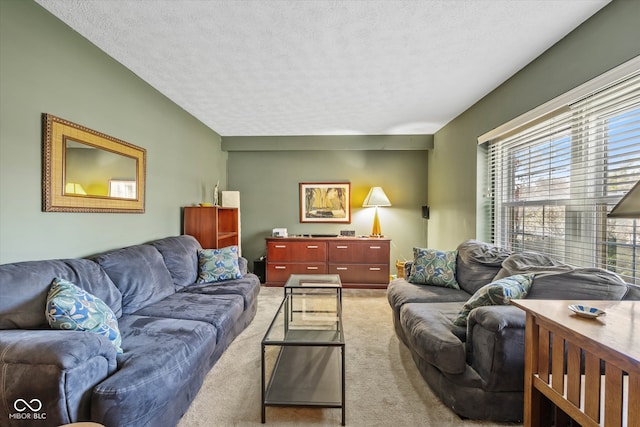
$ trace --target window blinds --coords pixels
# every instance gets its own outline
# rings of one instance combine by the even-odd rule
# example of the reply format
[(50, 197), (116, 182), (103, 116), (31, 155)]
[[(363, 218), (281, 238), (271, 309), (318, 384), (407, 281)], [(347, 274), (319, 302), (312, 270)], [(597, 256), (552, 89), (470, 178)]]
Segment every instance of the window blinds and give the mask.
[(605, 268), (620, 273), (628, 282), (637, 283), (636, 263), (640, 261), (640, 219), (619, 219), (607, 218), (607, 214), (612, 208), (640, 178), (640, 70), (627, 77), (556, 110), (506, 136), (490, 141), (488, 153), (488, 182), (490, 186), (490, 229), (495, 243), (516, 251), (531, 250), (543, 252), (559, 260), (576, 266)]

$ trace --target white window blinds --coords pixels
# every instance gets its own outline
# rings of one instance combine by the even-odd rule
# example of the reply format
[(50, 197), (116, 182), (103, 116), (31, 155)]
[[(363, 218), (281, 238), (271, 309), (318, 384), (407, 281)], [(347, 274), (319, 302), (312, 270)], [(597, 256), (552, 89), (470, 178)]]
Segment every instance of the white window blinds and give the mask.
[(640, 178), (640, 70), (624, 79), (601, 89), (569, 105), (563, 106), (509, 135), (489, 142), (488, 182), (490, 186), (490, 227), (494, 243), (516, 251), (529, 250), (544, 252), (556, 259), (575, 266), (607, 268), (620, 274), (630, 283), (640, 282), (637, 264), (640, 260), (640, 219), (619, 219), (607, 218), (607, 214), (612, 208)]

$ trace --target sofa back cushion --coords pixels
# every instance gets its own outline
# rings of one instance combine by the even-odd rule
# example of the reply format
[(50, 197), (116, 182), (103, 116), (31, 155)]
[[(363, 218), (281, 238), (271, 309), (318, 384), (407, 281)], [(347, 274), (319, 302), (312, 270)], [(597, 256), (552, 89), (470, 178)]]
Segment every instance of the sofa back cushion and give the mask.
[(160, 239), (148, 243), (153, 246), (161, 253), (165, 264), (170, 273), (176, 290), (179, 290), (196, 282), (198, 274), (198, 251), (202, 249), (200, 243), (193, 236), (187, 235), (181, 235)]
[(562, 263), (547, 256), (536, 252), (524, 252), (512, 255), (503, 262), (503, 267), (497, 277), (504, 277), (516, 274), (534, 274), (534, 280), (527, 299), (536, 299), (622, 300), (628, 290), (628, 286), (620, 276), (607, 270), (596, 268), (581, 268)]
[(494, 280), (495, 275), (500, 271), (502, 262), (511, 255), (511, 251), (487, 243), (474, 240), (469, 240), (460, 244), (457, 249), (458, 253), (456, 269), (456, 276), (460, 288), (473, 295), (481, 288)]
[(536, 275), (528, 297), (530, 299), (567, 299), (590, 300), (620, 300), (624, 298), (628, 290), (626, 283), (618, 276), (614, 273), (602, 269), (594, 268), (577, 268), (570, 272), (552, 275)]
[(640, 286), (638, 285), (631, 284), (627, 284), (628, 288), (628, 291), (624, 298), (626, 300), (640, 300)]
[(45, 314), (46, 301), (48, 292), (55, 277), (61, 278), (74, 283), (79, 287), (96, 296), (106, 303), (118, 318), (122, 315), (122, 297), (121, 293), (106, 273), (93, 261), (85, 259), (58, 260), (29, 261), (0, 265), (0, 329), (27, 329), (49, 327)]
[(124, 314), (130, 314), (147, 306), (157, 302), (174, 293), (175, 289), (171, 275), (164, 263), (163, 257), (155, 247), (150, 245), (136, 245), (104, 253), (93, 258), (106, 272), (122, 294), (122, 310)]

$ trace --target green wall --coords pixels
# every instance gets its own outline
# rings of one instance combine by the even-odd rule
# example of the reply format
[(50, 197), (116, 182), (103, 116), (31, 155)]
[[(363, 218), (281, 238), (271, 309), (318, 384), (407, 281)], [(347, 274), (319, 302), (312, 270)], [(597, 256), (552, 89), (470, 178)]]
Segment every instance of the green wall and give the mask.
[[(229, 189), (240, 191), (243, 255), (251, 261), (265, 253), (265, 237), (270, 236), (273, 228), (283, 227), (288, 229), (289, 234), (337, 233), (344, 229), (355, 230), (357, 235), (367, 235), (371, 233), (374, 212), (373, 208), (361, 208), (362, 204), (371, 186), (382, 186), (393, 206), (379, 209), (382, 232), (392, 240), (391, 253), (392, 271), (396, 259), (412, 258), (412, 246), (425, 246), (427, 239), (427, 221), (421, 217), (421, 207), (427, 200), (427, 165), (428, 151), (352, 150), (325, 151), (313, 150), (261, 151), (229, 151)], [(352, 224), (319, 224), (299, 223), (299, 182), (323, 182), (327, 181), (346, 181), (351, 183)], [(328, 144), (343, 137), (321, 137)], [(264, 139), (254, 138), (254, 143), (265, 143)]]
[[(479, 135), (640, 54), (640, 1), (616, 0), (478, 103), (444, 127), (434, 137), (434, 150), (394, 151), (376, 139), (376, 150), (331, 150), (221, 151), (221, 138), (32, 1), (0, 1), (0, 263), (23, 260), (79, 256), (180, 233), (180, 206), (211, 200), (212, 187), (219, 179), (220, 189), (241, 190), (244, 255), (251, 259), (263, 253), (264, 239), (274, 227), (287, 227), (291, 233), (336, 232), (350, 227), (360, 234), (369, 234), (373, 212), (359, 207), (370, 185), (383, 185), (394, 206), (380, 210), (383, 232), (393, 239), (392, 259), (409, 257), (412, 245), (452, 248), (467, 238), (487, 238), (482, 213), (482, 152), (476, 143)], [(47, 112), (147, 149), (147, 197), (145, 214), (99, 214), (45, 213), (41, 211), (41, 113)], [(353, 223), (349, 225), (301, 224), (298, 219), (298, 182), (335, 180), (352, 182)], [(431, 208), (431, 220), (421, 219), (420, 206), (428, 202)], [(340, 142), (336, 137), (316, 137), (329, 148)], [(248, 145), (264, 143), (259, 138)]]
[(436, 133), (434, 137), (434, 149), (430, 154), (428, 162), (428, 191), (431, 210), (428, 239), (428, 246), (451, 250), (464, 240), (470, 238), (489, 239), (488, 231), (484, 226), (485, 207), (483, 181), (484, 174), (483, 149), (477, 146), (477, 137), (496, 127), (617, 66), (640, 54), (640, 0), (615, 0), (495, 90)]
[[(0, 6), (0, 263), (49, 258), (76, 257), (181, 233), (181, 206), (212, 199), (213, 185), (219, 180), (221, 190), (226, 188), (226, 153), (221, 151), (219, 135), (205, 126), (32, 1), (1, 1)], [(147, 149), (146, 212), (141, 214), (44, 213), (41, 209), (41, 164), (42, 138), (41, 115), (46, 112)]]

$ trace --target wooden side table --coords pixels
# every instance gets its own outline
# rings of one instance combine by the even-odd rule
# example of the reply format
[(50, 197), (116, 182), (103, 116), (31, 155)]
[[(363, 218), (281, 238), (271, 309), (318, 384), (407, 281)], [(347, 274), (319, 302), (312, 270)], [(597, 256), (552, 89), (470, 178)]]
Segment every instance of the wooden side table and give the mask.
[[(511, 303), (526, 311), (526, 321), (524, 415), (524, 426), (543, 426), (552, 425), (552, 417), (555, 410), (555, 425), (567, 425), (568, 416), (583, 426), (640, 427), (640, 301), (577, 301), (527, 300), (511, 300)], [(569, 304), (587, 304), (605, 310), (606, 315), (590, 319), (579, 317), (568, 309)]]

